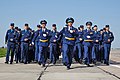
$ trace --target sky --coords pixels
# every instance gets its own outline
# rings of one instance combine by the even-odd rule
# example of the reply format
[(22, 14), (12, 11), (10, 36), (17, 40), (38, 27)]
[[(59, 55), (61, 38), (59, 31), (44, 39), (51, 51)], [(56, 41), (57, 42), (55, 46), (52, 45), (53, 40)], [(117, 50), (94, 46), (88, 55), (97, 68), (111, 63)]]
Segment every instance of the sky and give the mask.
[(6, 31), (10, 28), (9, 27), (10, 23), (14, 22), (16, 27), (17, 26), (20, 27), (22, 30), (25, 23), (28, 23), (32, 29), (36, 30), (38, 28), (35, 26), (41, 22), (39, 21), (44, 19), (47, 20), (48, 24), (47, 23), (47, 28), (50, 29), (52, 28), (51, 25), (56, 22), (58, 31), (60, 31), (65, 24), (65, 19), (68, 17), (73, 17), (75, 20), (74, 27), (78, 28), (81, 24), (84, 25), (88, 21), (92, 21), (93, 23), (93, 25), (98, 25), (99, 30), (100, 29), (102, 28), (107, 24), (111, 25), (110, 26), (110, 29), (113, 33), (115, 37), (115, 39), (112, 44), (112, 48), (120, 48), (120, 0), (0, 0), (0, 38), (0, 46), (6, 46), (4, 43), (4, 39)]

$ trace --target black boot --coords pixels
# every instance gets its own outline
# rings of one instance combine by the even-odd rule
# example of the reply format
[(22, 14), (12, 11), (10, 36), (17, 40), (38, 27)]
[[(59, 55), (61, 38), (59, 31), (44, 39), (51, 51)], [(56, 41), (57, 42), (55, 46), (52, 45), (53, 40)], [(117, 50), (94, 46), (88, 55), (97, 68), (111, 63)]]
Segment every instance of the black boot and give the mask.
[(45, 67), (45, 64), (43, 64), (42, 67)]
[(39, 65), (41, 65), (41, 62), (38, 62)]
[(5, 63), (5, 64), (9, 64), (7, 60)]
[(10, 62), (10, 64), (13, 64), (13, 62)]
[(70, 66), (67, 66), (67, 70), (71, 69), (70, 68)]

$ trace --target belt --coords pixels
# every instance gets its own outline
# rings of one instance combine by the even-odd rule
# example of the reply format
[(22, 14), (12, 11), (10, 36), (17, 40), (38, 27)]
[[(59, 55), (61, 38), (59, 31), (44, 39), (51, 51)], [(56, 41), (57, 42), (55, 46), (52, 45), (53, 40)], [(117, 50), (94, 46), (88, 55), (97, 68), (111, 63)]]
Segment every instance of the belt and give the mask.
[(48, 42), (48, 38), (47, 40), (44, 40), (40, 39), (40, 42)]
[(83, 40), (86, 42), (92, 42), (94, 40)]
[(71, 40), (75, 40), (75, 38), (64, 37), (66, 38), (64, 39)]

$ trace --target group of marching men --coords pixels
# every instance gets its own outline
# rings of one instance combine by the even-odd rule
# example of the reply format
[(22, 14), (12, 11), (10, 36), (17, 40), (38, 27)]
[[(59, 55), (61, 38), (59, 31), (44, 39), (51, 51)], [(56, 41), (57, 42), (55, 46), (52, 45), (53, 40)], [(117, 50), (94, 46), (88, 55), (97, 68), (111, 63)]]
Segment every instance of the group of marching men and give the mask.
[[(46, 25), (47, 23), (47, 21), (45, 20), (41, 20), (40, 25), (37, 25), (37, 28), (39, 28), (35, 31), (30, 28), (28, 24), (25, 24), (24, 26), (24, 30), (22, 30), (17, 27), (14, 28), (14, 23), (11, 23), (10, 25), (10, 29), (8, 30), (7, 31), (5, 38), (5, 42), (7, 45), (6, 64), (12, 64), (15, 56), (15, 60), (17, 64), (18, 62), (22, 63), (27, 64), (33, 61), (36, 62), (43, 67), (45, 67), (45, 65), (48, 58), (50, 63), (56, 64), (56, 61), (59, 60), (59, 56), (62, 55), (62, 62), (69, 70), (72, 63), (72, 60), (74, 57), (75, 61), (76, 61), (81, 64), (83, 63), (90, 67), (91, 62), (92, 64), (96, 64), (96, 62), (99, 62), (109, 65), (109, 56), (110, 52), (111, 44), (114, 39), (114, 35), (113, 34), (109, 29), (109, 25), (107, 25), (102, 29), (98, 31), (98, 29), (97, 25), (94, 25), (92, 28), (92, 22), (88, 21), (86, 24), (87, 30), (86, 28), (85, 30), (83, 25), (81, 25), (77, 28), (73, 27), (74, 19), (70, 17), (66, 19), (66, 24), (60, 32), (57, 31), (56, 23), (52, 25), (52, 30), (47, 29)], [(11, 51), (11, 58), (9, 62), (9, 57)]]

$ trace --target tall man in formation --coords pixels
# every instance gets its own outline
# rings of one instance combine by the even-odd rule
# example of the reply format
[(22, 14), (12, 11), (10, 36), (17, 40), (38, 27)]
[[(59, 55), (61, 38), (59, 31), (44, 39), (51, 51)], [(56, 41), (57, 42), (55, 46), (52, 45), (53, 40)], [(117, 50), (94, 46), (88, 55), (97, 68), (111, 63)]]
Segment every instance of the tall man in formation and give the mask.
[(71, 63), (72, 63), (73, 51), (75, 43), (75, 39), (77, 35), (77, 30), (74, 26), (73, 28), (74, 19), (72, 18), (67, 18), (66, 21), (67, 27), (64, 27), (60, 32), (60, 33), (62, 36), (62, 44), (63, 58), (63, 63), (66, 67), (67, 65), (67, 69), (70, 69)]

